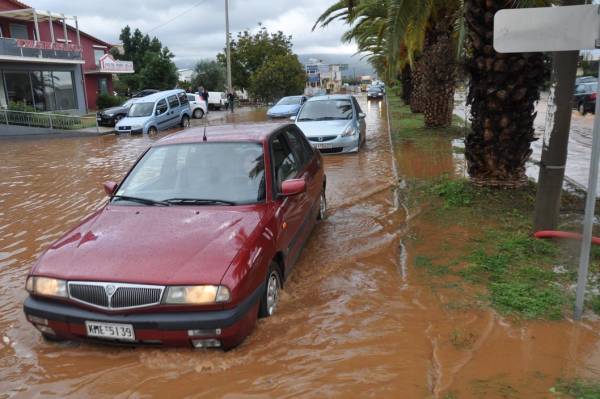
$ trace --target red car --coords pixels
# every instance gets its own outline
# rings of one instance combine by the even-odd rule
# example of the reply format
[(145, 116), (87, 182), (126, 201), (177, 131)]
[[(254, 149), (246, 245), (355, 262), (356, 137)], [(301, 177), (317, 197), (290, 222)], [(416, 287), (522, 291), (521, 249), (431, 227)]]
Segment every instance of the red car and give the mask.
[(240, 344), (252, 330), (258, 316), (270, 316), (276, 308), (280, 289), (293, 268), (316, 221), (326, 216), (326, 182), (321, 155), (315, 151), (295, 125), (265, 123), (193, 129), (164, 138), (152, 145), (139, 159), (121, 183), (105, 182), (104, 187), (110, 198), (107, 204), (57, 241), (42, 255), (27, 278), (26, 287), (30, 295), (23, 304), (27, 319), (49, 340), (87, 339), (101, 342), (158, 345), (190, 345), (197, 348), (218, 347), (228, 349)]

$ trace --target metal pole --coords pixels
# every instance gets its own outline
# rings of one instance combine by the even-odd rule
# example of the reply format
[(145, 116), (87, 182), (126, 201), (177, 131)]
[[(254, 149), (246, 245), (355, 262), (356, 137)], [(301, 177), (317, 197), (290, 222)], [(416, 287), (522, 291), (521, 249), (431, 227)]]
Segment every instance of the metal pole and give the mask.
[[(600, 101), (596, 101), (593, 132), (592, 151), (590, 165), (588, 188), (586, 198), (583, 234), (581, 247), (576, 295), (575, 312), (574, 317), (577, 321), (582, 317), (585, 293), (588, 275), (593, 224), (595, 209), (598, 175), (598, 171), (600, 156)], [(600, 43), (597, 39), (597, 48)], [(600, 62), (599, 64), (599, 74), (600, 72)]]
[(40, 37), (39, 25), (37, 15), (37, 13), (35, 9), (32, 10), (34, 23), (36, 38), (36, 40), (39, 41), (41, 40)]
[(55, 42), (54, 25), (53, 24), (52, 13), (48, 11), (49, 17), (49, 22), (51, 41), (52, 43), (56, 43)]
[(228, 92), (232, 92), (231, 62), (230, 42), (229, 23), (229, 9), (228, 5), (229, 1), (225, 0), (225, 8), (226, 30), (226, 46), (227, 68), (227, 86)]
[(68, 45), (68, 36), (67, 31), (66, 18), (64, 14), (62, 14), (63, 25), (63, 29), (64, 35), (65, 44)]
[(74, 18), (76, 30), (77, 40), (78, 46), (81, 46), (81, 41), (79, 28), (77, 16), (74, 17)]

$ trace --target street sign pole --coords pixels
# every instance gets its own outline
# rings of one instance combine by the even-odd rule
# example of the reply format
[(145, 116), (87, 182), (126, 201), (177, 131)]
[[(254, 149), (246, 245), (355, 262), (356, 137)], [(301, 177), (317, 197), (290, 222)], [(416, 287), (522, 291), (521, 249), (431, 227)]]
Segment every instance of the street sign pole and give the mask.
[[(494, 47), (496, 51), (509, 53), (513, 52), (568, 51), (596, 48), (600, 48), (600, 8), (597, 4), (555, 7), (545, 7), (526, 9), (508, 9), (499, 11), (494, 18)], [(596, 112), (594, 122), (589, 177), (586, 200), (576, 293), (576, 300), (574, 312), (574, 319), (579, 320), (582, 315), (589, 267), (591, 243), (597, 191), (600, 155), (600, 101), (596, 101)], [(598, 72), (600, 77), (600, 64)]]
[[(588, 186), (586, 201), (583, 233), (580, 256), (577, 285), (576, 294), (575, 313), (574, 318), (578, 320), (582, 317), (588, 274), (593, 225), (595, 210), (598, 176), (598, 172), (600, 157), (600, 101), (596, 101), (593, 131), (592, 148)], [(600, 25), (599, 27), (599, 34), (596, 43), (596, 48), (600, 47)], [(600, 62), (599, 64), (598, 75), (600, 77)]]

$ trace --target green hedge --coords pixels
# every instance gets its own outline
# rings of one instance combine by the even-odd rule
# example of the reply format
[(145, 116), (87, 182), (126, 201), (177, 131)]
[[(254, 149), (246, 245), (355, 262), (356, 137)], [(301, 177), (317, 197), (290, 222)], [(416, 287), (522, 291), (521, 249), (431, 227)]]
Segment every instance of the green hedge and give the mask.
[(124, 103), (127, 99), (126, 97), (114, 96), (109, 95), (105, 94), (100, 94), (97, 98), (96, 105), (97, 109), (101, 110), (102, 109), (118, 106)]

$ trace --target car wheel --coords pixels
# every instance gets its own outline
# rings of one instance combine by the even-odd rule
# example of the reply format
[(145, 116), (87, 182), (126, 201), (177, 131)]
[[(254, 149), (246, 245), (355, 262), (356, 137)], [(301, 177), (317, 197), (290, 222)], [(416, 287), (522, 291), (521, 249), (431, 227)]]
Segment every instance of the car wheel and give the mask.
[(156, 135), (158, 132), (157, 128), (153, 126), (148, 129), (148, 135)]
[(319, 212), (317, 216), (318, 221), (319, 220), (325, 220), (327, 217), (327, 203), (325, 189), (324, 187), (320, 195), (319, 206)]
[(42, 336), (45, 341), (55, 343), (64, 342), (67, 340), (48, 334), (42, 333)]
[(585, 106), (583, 102), (579, 104), (578, 108), (579, 112), (581, 115), (585, 115), (586, 113)]
[(188, 128), (190, 125), (190, 118), (186, 115), (184, 115), (181, 120), (181, 122), (180, 126), (183, 128)]
[(199, 108), (194, 111), (193, 116), (196, 119), (202, 119), (204, 115), (204, 111), (201, 109)]
[(276, 309), (280, 294), (281, 286), (281, 277), (277, 263), (272, 263), (269, 269), (269, 272), (267, 277), (265, 289), (261, 299), (259, 310), (259, 317), (268, 317), (272, 316)]

